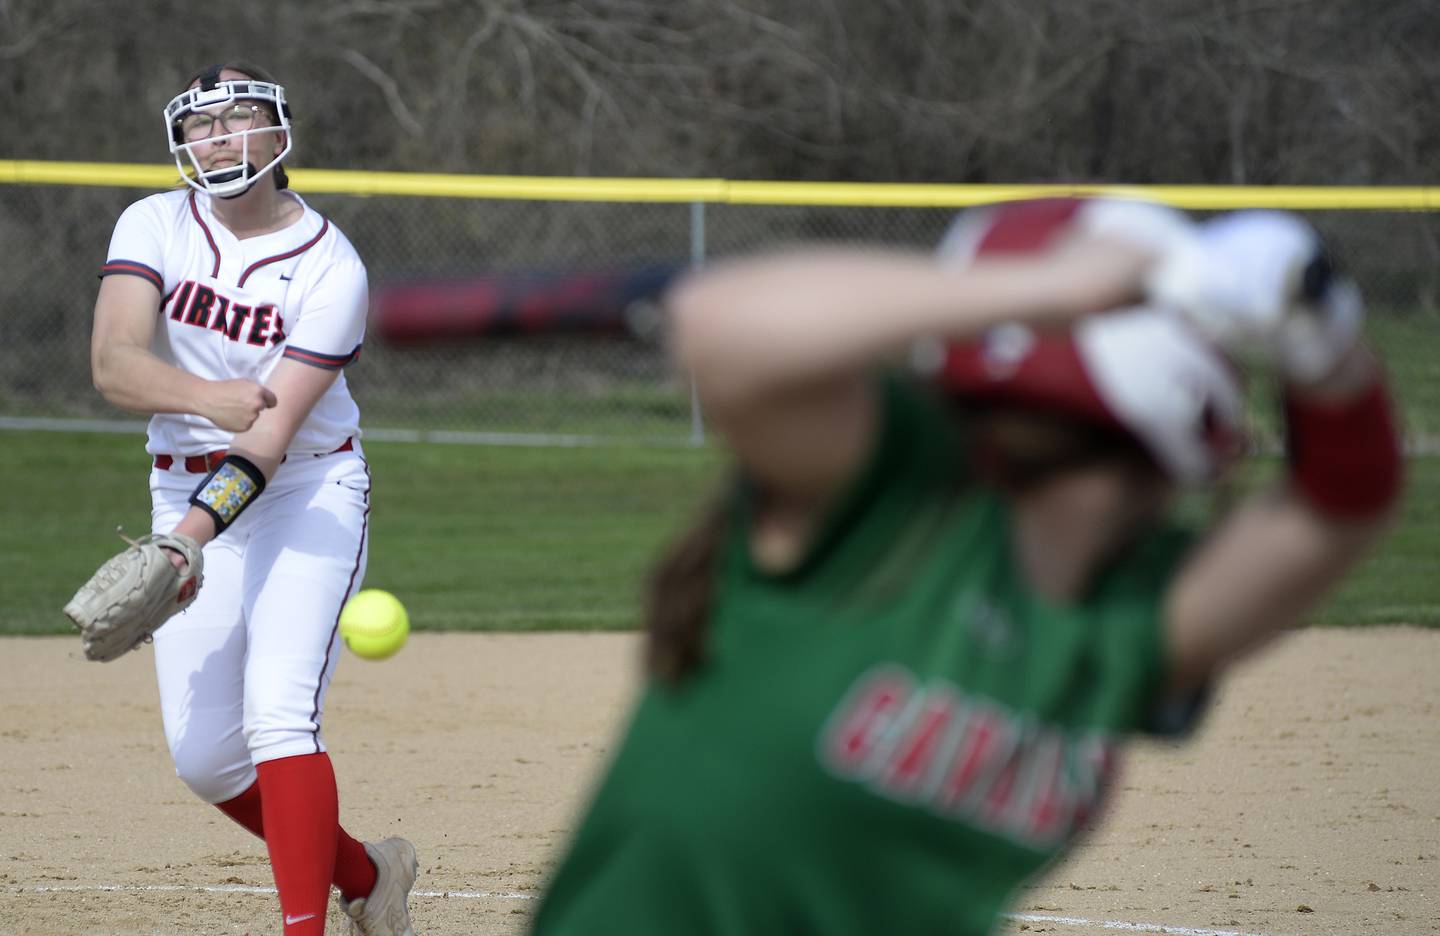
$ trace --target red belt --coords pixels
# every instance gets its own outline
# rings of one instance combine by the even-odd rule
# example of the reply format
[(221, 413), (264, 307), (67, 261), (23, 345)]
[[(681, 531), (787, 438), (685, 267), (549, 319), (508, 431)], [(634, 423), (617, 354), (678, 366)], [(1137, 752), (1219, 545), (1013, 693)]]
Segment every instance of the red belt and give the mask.
[[(187, 456), (182, 459), (185, 471), (194, 474), (207, 474), (215, 469), (228, 453), (225, 449), (201, 455)], [(154, 467), (159, 470), (168, 470), (181, 459), (168, 454), (159, 454), (154, 457)], [(353, 450), (353, 437), (347, 439), (340, 446), (328, 453), (317, 453), (316, 458), (323, 454), (332, 454)]]

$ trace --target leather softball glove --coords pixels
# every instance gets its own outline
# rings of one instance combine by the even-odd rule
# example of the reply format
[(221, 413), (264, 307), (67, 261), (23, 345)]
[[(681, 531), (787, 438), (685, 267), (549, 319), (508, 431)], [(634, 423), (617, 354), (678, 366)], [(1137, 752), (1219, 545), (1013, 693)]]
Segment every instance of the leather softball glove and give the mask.
[[(192, 604), (204, 577), (201, 547), (188, 536), (175, 534), (145, 536), (138, 540), (127, 540), (128, 548), (105, 562), (62, 609), (81, 633), (84, 655), (91, 661), (109, 662), (144, 644), (172, 616)], [(172, 549), (183, 556), (187, 565), (178, 571), (161, 547)]]

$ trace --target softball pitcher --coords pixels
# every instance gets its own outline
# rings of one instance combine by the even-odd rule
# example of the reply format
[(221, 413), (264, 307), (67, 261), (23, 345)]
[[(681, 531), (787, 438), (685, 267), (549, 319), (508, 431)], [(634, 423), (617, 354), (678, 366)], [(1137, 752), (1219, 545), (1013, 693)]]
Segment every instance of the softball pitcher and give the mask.
[[(1397, 436), (1377, 364), (1358, 342), (1359, 295), (1329, 270), (1312, 231), (1289, 215), (1237, 215), (1200, 228), (1158, 206), (1067, 200), (1012, 205), (966, 216), (947, 240), (942, 257), (828, 248), (732, 261), (695, 274), (671, 293), (675, 349), (736, 458), (738, 481), (656, 570), (649, 605), (651, 683), (536, 916), (539, 936), (624, 932), (641, 936), (984, 934), (992, 931), (1013, 891), (1072, 842), (1099, 808), (1127, 732), (1183, 732), (1223, 664), (1298, 619), (1378, 537), (1402, 484)], [(1214, 481), (1236, 454), (1241, 402), (1236, 372), (1215, 345), (1260, 345), (1286, 382), (1290, 475), (1276, 487), (1241, 504), (1202, 541), (1167, 520), (1166, 507), (1177, 485)], [(925, 380), (885, 368), (915, 342)]]
[[(406, 901), (418, 870), (414, 848), (401, 838), (361, 844), (339, 827), (336, 780), (320, 733), (326, 693), (339, 656), (336, 622), (344, 602), (360, 587), (366, 564), (371, 478), (360, 443), (358, 412), (342, 371), (360, 352), (368, 307), (366, 268), (345, 235), (289, 189), (282, 162), (293, 144), (286, 91), (261, 69), (239, 62), (205, 68), (163, 109), (169, 144), (186, 186), (133, 203), (119, 218), (103, 268), (92, 337), (92, 379), (108, 402), (152, 417), (147, 430), (154, 532), (203, 545), (203, 582), (193, 602), (154, 635), (154, 651), (165, 730), (177, 773), (195, 793), (267, 842), (286, 935), (322, 934), (331, 883), (348, 918), (367, 936), (412, 934)], [(184, 549), (162, 554), (183, 572)]]

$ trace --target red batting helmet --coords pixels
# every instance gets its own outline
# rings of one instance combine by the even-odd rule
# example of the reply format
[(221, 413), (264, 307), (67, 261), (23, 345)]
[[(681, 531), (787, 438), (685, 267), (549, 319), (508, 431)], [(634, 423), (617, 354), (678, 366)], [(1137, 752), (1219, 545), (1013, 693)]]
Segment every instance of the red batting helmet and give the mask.
[[(999, 327), (976, 340), (947, 342), (932, 369), (941, 386), (960, 397), (1056, 411), (1132, 436), (1178, 482), (1210, 480), (1239, 453), (1243, 408), (1237, 371), (1223, 354), (1172, 313), (1142, 305), (1089, 317), (1068, 329), (1041, 332), (1017, 325)], [(1010, 203), (968, 211), (956, 220), (940, 245), (942, 258), (964, 263), (983, 255), (1038, 252), (1069, 233), (1101, 233), (1160, 246), (1169, 238), (1185, 237), (1190, 223), (1181, 213), (1157, 204), (1108, 198), (1066, 198)]]

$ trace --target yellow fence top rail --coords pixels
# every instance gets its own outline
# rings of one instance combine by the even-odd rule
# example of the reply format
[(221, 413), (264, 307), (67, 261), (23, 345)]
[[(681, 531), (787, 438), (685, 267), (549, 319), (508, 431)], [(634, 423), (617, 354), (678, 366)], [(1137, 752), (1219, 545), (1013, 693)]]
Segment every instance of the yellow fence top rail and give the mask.
[[(1148, 198), (1190, 209), (1282, 208), (1296, 210), (1369, 210), (1440, 211), (1440, 187), (1247, 186), (1155, 185), (1134, 186), (1089, 184), (1003, 185), (776, 182), (714, 179), (665, 179), (502, 176), (351, 171), (297, 168), (289, 172), (297, 189), (310, 193), (530, 200), (635, 202), (696, 202), (732, 204), (950, 208), (1039, 196), (1107, 194)], [(167, 165), (0, 160), (0, 184), (69, 185), (165, 189), (178, 183), (175, 166)]]

